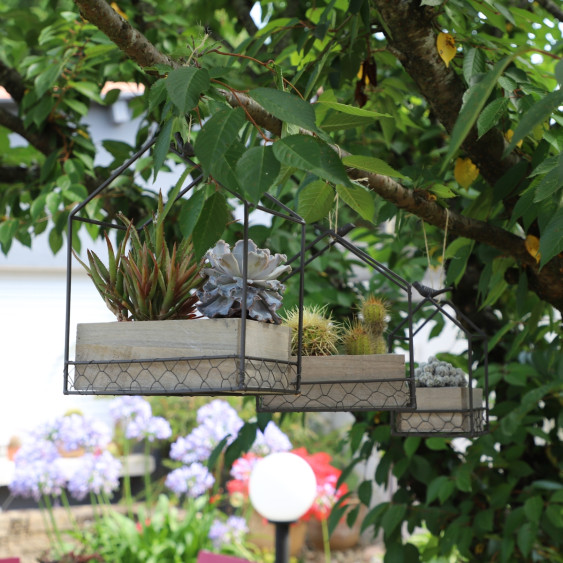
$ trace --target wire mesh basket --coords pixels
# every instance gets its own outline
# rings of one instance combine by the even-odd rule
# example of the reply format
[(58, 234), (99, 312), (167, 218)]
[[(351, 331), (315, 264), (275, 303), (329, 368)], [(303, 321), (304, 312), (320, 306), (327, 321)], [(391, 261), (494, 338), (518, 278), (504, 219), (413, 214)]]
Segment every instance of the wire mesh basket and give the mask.
[[(268, 193), (263, 196), (272, 207), (250, 203), (238, 194), (223, 188), (242, 205), (244, 216), (242, 278), (243, 282), (240, 318), (168, 320), (78, 324), (75, 359), (70, 359), (72, 274), (72, 249), (69, 243), (67, 251), (67, 286), (64, 373), (64, 394), (129, 395), (216, 395), (229, 394), (298, 393), (300, 385), (301, 356), (290, 357), (291, 334), (288, 327), (247, 319), (249, 213), (255, 209), (298, 225), (301, 232), (301, 249), (305, 241), (305, 222), (301, 217)], [(68, 215), (68, 241), (72, 241), (77, 222), (94, 224), (107, 229), (124, 229), (123, 225), (94, 220), (82, 214), (85, 207), (143, 155), (154, 143), (154, 138), (135, 153)], [(298, 276), (300, 311), (303, 299), (303, 260), (298, 260), (294, 273)], [(201, 174), (178, 193), (175, 203), (204, 179)], [(191, 165), (195, 166), (179, 147), (175, 152)], [(151, 222), (149, 218), (138, 230)]]
[[(406, 410), (414, 410), (416, 406), (413, 369), (405, 367), (405, 357), (403, 353), (397, 354), (391, 353), (392, 347), (390, 343), (386, 354), (317, 356), (302, 356), (302, 361), (300, 394), (284, 394), (257, 397), (257, 412), (353, 411), (390, 410), (398, 408)], [(304, 248), (306, 252), (311, 251), (311, 255), (306, 261), (306, 265), (336, 245), (351, 253), (372, 270), (374, 275), (380, 275), (403, 291), (406, 295), (408, 312), (412, 309), (412, 291), (409, 283), (338, 233), (332, 230), (326, 230)], [(312, 251), (314, 247), (325, 238), (329, 240), (320, 250)], [(412, 326), (407, 327), (408, 338), (412, 341)], [(412, 345), (407, 353), (412, 354)], [(412, 357), (408, 365), (413, 366)]]
[[(489, 425), (488, 378), (488, 352), (486, 335), (449, 300), (440, 301), (438, 295), (449, 290), (435, 291), (416, 283), (412, 285), (417, 289), (423, 298), (413, 310), (414, 335), (426, 328), (440, 315), (459, 329), (464, 336), (467, 343), (467, 351), (458, 355), (458, 362), (466, 365), (467, 386), (453, 387), (444, 386), (438, 387), (416, 387), (416, 411), (405, 412), (400, 408), (393, 410), (391, 418), (392, 435), (402, 436), (416, 435), (425, 436), (459, 436), (472, 437), (487, 434)], [(480, 379), (483, 387), (477, 387), (477, 380), (475, 374), (477, 367), (482, 367)], [(396, 334), (391, 333), (389, 338), (395, 338)], [(399, 325), (395, 330), (401, 330)], [(478, 344), (479, 350), (475, 349)]]

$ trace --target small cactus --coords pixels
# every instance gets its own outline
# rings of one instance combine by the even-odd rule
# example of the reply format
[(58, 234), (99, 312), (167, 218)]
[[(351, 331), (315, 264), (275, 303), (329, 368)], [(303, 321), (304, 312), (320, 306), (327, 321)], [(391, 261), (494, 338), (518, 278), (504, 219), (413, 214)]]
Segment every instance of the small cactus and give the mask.
[[(326, 314), (326, 307), (322, 307), (316, 305), (303, 307), (302, 355), (309, 356), (323, 356), (337, 354), (337, 345), (340, 340), (340, 335), (341, 329), (340, 325), (333, 320), (330, 314)], [(298, 333), (299, 311), (297, 307), (287, 312), (286, 316), (283, 320), (283, 324), (291, 328), (292, 338), (292, 353), (297, 355), (298, 339)]]
[(386, 319), (388, 312), (388, 306), (387, 302), (380, 298), (370, 295), (361, 301), (361, 314), (363, 318), (363, 322), (367, 329), (375, 335), (382, 335), (387, 326)]
[(467, 382), (466, 375), (461, 368), (456, 368), (449, 362), (439, 360), (435, 357), (431, 356), (426, 363), (422, 362), (414, 371), (414, 378), (417, 387), (467, 387)]
[(385, 354), (387, 351), (387, 345), (383, 333), (387, 327), (386, 318), (388, 311), (388, 306), (387, 302), (380, 298), (370, 295), (362, 300), (360, 308), (360, 318), (355, 320), (347, 325), (342, 338), (347, 355)]

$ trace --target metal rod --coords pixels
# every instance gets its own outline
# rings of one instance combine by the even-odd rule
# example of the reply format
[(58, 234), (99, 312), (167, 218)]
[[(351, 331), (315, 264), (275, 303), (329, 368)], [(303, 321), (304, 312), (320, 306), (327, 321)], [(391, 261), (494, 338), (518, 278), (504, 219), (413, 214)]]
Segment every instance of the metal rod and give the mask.
[(289, 563), (289, 536), (290, 522), (272, 522), (275, 527), (275, 563)]

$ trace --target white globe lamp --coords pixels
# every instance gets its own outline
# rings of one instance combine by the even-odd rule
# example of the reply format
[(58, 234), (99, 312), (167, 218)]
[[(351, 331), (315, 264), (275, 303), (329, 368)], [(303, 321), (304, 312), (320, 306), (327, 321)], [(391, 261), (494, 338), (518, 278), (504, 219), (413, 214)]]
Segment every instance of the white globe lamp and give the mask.
[(289, 525), (297, 520), (307, 512), (315, 500), (317, 490), (316, 483), (316, 478), (310, 465), (301, 457), (291, 453), (282, 452), (272, 454), (258, 461), (251, 473), (249, 481), (249, 497), (252, 505), (257, 512), (275, 525), (276, 529), (276, 563), (286, 563), (289, 559)]

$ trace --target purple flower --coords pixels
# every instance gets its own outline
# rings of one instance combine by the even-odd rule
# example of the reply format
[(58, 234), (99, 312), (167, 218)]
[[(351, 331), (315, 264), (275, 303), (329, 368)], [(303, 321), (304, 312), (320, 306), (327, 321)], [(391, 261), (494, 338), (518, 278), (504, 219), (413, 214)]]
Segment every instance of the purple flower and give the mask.
[(192, 498), (196, 498), (202, 495), (213, 486), (215, 480), (207, 468), (200, 463), (196, 462), (190, 465), (178, 468), (168, 474), (165, 481), (165, 486), (172, 490), (176, 494), (180, 496), (184, 494)]
[(80, 459), (80, 466), (73, 474), (69, 480), (68, 485), (68, 489), (71, 495), (78, 500), (82, 500), (88, 493), (103, 494), (110, 496), (119, 485), (119, 478), (121, 470), (121, 462), (110, 453), (107, 450), (98, 455), (92, 454), (87, 454)]
[(152, 409), (150, 403), (142, 397), (138, 396), (122, 396), (114, 400), (110, 406), (110, 413), (116, 423), (121, 422), (126, 423), (137, 418), (150, 418), (152, 415)]
[(18, 451), (15, 470), (12, 480), (9, 486), (11, 493), (17, 496), (31, 497), (38, 501), (42, 495), (50, 495), (59, 496), (66, 483), (66, 477), (60, 465), (60, 458), (50, 460), (37, 458), (28, 461), (25, 457), (20, 456)]
[(255, 441), (252, 446), (250, 451), (258, 455), (263, 456), (278, 452), (286, 452), (292, 450), (292, 445), (286, 434), (282, 432), (276, 424), (272, 421), (270, 421), (264, 430), (264, 432), (258, 431)]
[(126, 426), (125, 433), (126, 438), (139, 440), (146, 439), (151, 442), (158, 440), (168, 439), (172, 434), (172, 430), (170, 425), (167, 420), (162, 417), (156, 417), (152, 416), (148, 418), (138, 417), (129, 421)]
[(214, 449), (224, 438), (229, 437), (226, 444), (229, 445), (236, 437), (244, 423), (235, 410), (225, 401), (216, 399), (198, 409), (197, 418), (199, 425), (188, 436), (178, 438), (171, 446), (171, 458), (187, 464), (208, 459)]
[(212, 524), (208, 536), (212, 541), (215, 549), (219, 550), (224, 546), (242, 542), (249, 530), (246, 521), (243, 517), (235, 516), (229, 516), (225, 523), (217, 518)]
[(55, 435), (55, 440), (58, 446), (67, 451), (71, 451), (83, 448), (90, 451), (106, 447), (111, 440), (111, 430), (107, 425), (100, 421), (91, 418), (76, 414), (62, 417), (57, 420), (57, 429)]

